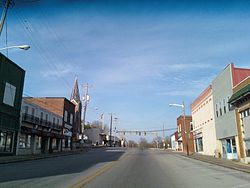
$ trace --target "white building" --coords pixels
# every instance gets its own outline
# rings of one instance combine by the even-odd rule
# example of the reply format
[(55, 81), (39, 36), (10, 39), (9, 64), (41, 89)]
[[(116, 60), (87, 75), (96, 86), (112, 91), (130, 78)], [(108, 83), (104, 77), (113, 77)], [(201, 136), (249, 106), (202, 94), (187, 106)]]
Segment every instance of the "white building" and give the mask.
[(19, 134), (18, 149), (18, 154), (22, 155), (23, 154), (29, 154), (46, 153), (56, 151), (60, 151), (61, 147), (61, 141), (63, 137), (62, 132), (62, 117), (55, 114), (45, 109), (44, 109), (37, 105), (27, 101), (27, 100), (23, 99), (21, 109), (21, 129)]
[(176, 140), (176, 134), (175, 136), (176, 133), (177, 132), (173, 133), (170, 137), (171, 147), (171, 149), (176, 151), (177, 149), (178, 151), (178, 142)]
[(217, 156), (218, 151), (217, 150), (217, 144), (216, 133), (214, 115), (213, 97), (212, 92), (212, 87), (210, 84), (195, 100), (191, 105), (192, 122), (193, 126), (193, 135), (194, 139), (195, 151), (196, 152), (207, 155)]

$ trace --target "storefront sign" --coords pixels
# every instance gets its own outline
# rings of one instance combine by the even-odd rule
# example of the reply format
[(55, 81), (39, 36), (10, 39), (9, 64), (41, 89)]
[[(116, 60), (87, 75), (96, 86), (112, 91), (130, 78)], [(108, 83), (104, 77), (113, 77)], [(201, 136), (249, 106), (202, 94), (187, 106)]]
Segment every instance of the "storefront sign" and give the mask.
[(64, 127), (68, 129), (72, 129), (72, 126), (65, 123)]
[(72, 132), (67, 129), (63, 129), (63, 135), (71, 137), (72, 136)]

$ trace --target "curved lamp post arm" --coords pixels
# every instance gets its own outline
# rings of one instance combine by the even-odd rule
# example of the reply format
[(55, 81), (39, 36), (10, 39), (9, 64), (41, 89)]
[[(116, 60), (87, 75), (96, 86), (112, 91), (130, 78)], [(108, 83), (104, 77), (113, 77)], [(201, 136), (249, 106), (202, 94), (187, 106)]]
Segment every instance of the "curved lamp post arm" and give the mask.
[(10, 46), (2, 48), (0, 48), (0, 52), (1, 51), (9, 49), (18, 48), (23, 50), (27, 50), (31, 47), (28, 45), (18, 45), (14, 46)]

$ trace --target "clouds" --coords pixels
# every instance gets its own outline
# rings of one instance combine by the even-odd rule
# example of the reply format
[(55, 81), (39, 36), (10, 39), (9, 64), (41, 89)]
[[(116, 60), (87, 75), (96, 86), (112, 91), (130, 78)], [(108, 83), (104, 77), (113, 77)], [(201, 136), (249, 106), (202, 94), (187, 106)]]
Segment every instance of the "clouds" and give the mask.
[(60, 64), (58, 65), (57, 63), (56, 67), (54, 64), (54, 69), (48, 69), (41, 71), (42, 76), (46, 78), (56, 77), (60, 78), (69, 76), (69, 74), (77, 72), (76, 71), (72, 66), (68, 64)]
[[(34, 6), (32, 10), (20, 7), (15, 14), (9, 14), (9, 22), (14, 24), (9, 24), (9, 42), (13, 44), (27, 42), (31, 45), (31, 49), (24, 55), (20, 53), (11, 53), (11, 58), (26, 69), (25, 90), (35, 96), (64, 96), (69, 97), (73, 86), (74, 77), (78, 74), (79, 84), (88, 83), (95, 86), (90, 91), (92, 105), (97, 106), (104, 112), (116, 112), (124, 122), (130, 122), (120, 126), (125, 127), (137, 126), (141, 128), (158, 124), (167, 119), (171, 124), (175, 124), (175, 117), (179, 112), (178, 108), (176, 111), (167, 109), (168, 102), (178, 102), (185, 101), (186, 104), (190, 104), (225, 66), (232, 61), (236, 61), (236, 66), (249, 66), (250, 55), (248, 51), (250, 46), (247, 42), (250, 38), (249, 18), (247, 12), (228, 11), (223, 9), (223, 13), (218, 11), (222, 8), (214, 7), (209, 4), (209, 8), (198, 5), (193, 7), (181, 5), (168, 6), (159, 2), (152, 5), (137, 2), (136, 5), (129, 3), (115, 4), (111, 1), (107, 4), (96, 1), (87, 3), (71, 3), (54, 6)], [(91, 120), (97, 117), (89, 112), (87, 119)], [(4, 44), (4, 36), (1, 43)]]

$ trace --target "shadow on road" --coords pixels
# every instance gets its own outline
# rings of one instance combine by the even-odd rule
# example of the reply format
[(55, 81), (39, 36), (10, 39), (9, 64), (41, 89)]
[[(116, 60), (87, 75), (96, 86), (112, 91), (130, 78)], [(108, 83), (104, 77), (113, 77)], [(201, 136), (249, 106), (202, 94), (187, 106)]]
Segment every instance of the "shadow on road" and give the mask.
[(93, 150), (89, 152), (81, 154), (72, 155), (53, 158), (49, 158), (40, 160), (27, 161), (19, 163), (13, 163), (0, 165), (0, 183), (5, 182), (17, 180), (29, 179), (34, 178), (38, 178), (52, 176), (79, 173), (86, 170), (91, 167), (99, 163), (109, 162), (118, 160), (126, 151), (123, 149), (116, 150), (112, 148), (107, 148), (105, 149)]

